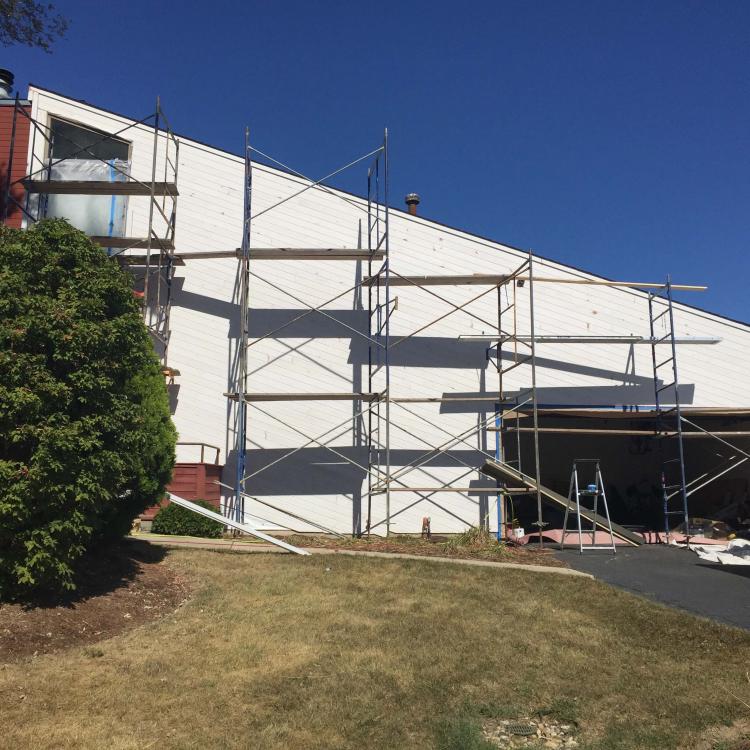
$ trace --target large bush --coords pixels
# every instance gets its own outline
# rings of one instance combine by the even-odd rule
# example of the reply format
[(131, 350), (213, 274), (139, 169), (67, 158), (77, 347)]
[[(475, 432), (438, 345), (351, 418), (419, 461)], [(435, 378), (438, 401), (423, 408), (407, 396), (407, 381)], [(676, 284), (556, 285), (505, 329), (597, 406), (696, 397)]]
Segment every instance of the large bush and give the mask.
[(162, 498), (173, 467), (176, 438), (161, 370), (132, 292), (130, 277), (85, 236), (62, 220), (48, 220), (25, 232), (0, 226), (0, 596), (16, 590), (73, 588), (74, 562), (96, 542), (126, 533), (133, 517)]
[[(220, 522), (198, 514), (174, 503), (170, 503), (162, 508), (155, 517), (152, 524), (151, 531), (157, 534), (191, 536), (213, 538), (221, 538), (225, 525)], [(214, 506), (204, 500), (196, 500), (195, 503), (215, 512), (219, 512)]]

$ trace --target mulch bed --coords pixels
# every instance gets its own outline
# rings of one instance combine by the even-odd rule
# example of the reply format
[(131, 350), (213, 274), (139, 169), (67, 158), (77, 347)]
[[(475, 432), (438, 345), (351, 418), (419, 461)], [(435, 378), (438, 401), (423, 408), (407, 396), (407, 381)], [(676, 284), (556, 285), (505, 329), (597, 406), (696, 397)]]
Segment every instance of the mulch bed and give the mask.
[(144, 543), (132, 542), (126, 545), (117, 545), (105, 552), (87, 558), (79, 576), (76, 591), (49, 600), (23, 603), (0, 603), (0, 664), (59, 651), (73, 646), (93, 644), (168, 614), (185, 602), (189, 593), (187, 581), (163, 561), (165, 550)]
[(557, 559), (549, 549), (541, 550), (535, 547), (517, 547), (493, 544), (484, 544), (473, 546), (452, 546), (446, 537), (433, 537), (430, 541), (417, 538), (405, 540), (387, 540), (377, 537), (355, 539), (318, 536), (292, 535), (283, 538), (290, 543), (308, 548), (319, 547), (333, 549), (396, 553), (464, 559), (479, 559), (491, 561), (555, 567), (568, 567), (566, 563)]

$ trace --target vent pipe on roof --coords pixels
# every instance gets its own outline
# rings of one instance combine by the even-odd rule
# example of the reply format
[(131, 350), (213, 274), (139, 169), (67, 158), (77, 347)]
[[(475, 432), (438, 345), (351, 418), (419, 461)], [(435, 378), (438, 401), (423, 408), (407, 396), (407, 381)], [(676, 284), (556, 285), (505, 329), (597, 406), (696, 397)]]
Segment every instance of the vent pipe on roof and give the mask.
[(12, 92), (14, 80), (14, 76), (12, 72), (6, 69), (0, 69), (0, 99), (8, 99), (12, 98)]
[(417, 206), (420, 202), (420, 196), (415, 193), (409, 193), (405, 198), (405, 202), (407, 206), (409, 214), (416, 216), (417, 214)]

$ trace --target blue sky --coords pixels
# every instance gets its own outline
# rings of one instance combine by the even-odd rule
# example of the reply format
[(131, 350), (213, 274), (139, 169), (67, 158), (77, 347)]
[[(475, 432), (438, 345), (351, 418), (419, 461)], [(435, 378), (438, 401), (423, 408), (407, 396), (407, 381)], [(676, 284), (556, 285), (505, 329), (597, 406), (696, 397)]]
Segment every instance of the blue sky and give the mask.
[[(255, 145), (304, 173), (318, 178), (377, 144), (386, 124), (391, 134), (392, 204), (402, 207), (406, 192), (420, 192), (425, 216), (621, 280), (661, 280), (670, 272), (674, 281), (709, 284), (709, 292), (682, 297), (686, 301), (741, 320), (750, 320), (748, 303), (750, 195), (750, 2), (624, 2), (600, 1), (452, 2), (410, 0), (373, 2), (153, 2), (133, 0), (123, 4), (60, 0), (57, 7), (72, 20), (70, 31), (50, 55), (20, 47), (4, 48), (0, 67), (12, 68), (23, 91), (29, 81), (139, 118), (152, 109), (157, 92), (177, 131), (233, 151), (241, 150), (245, 123), (251, 126)], [(359, 174), (337, 183), (361, 193), (364, 180)]]

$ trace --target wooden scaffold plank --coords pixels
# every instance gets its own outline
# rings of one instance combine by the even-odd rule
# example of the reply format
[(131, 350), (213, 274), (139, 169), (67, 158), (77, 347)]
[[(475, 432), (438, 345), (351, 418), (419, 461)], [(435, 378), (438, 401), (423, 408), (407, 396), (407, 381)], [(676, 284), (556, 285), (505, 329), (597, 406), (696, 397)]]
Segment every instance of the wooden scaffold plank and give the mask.
[(365, 249), (331, 248), (280, 248), (250, 248), (249, 253), (251, 260), (327, 260), (381, 260), (385, 257), (382, 251), (371, 252)]
[[(535, 344), (609, 344), (642, 345), (671, 345), (672, 338), (653, 339), (644, 336), (632, 335), (554, 335), (540, 334), (533, 338)], [(508, 343), (515, 341), (529, 344), (533, 339), (528, 335), (481, 335), (459, 335), (459, 341), (476, 342), (491, 342), (502, 341)], [(673, 340), (677, 344), (702, 345), (714, 345), (722, 341), (721, 337), (698, 336), (675, 336)]]
[[(90, 236), (91, 240), (100, 246), (121, 249), (142, 249), (148, 247), (148, 238), (130, 237), (96, 236)], [(160, 249), (169, 251), (174, 250), (174, 242), (170, 239), (159, 238), (151, 240), (151, 244), (152, 256), (158, 253)], [(145, 262), (146, 256), (142, 255), (122, 256), (132, 259), (131, 263)]]
[[(389, 279), (389, 286), (461, 286), (465, 285), (494, 286), (505, 283), (515, 277), (505, 274), (484, 274), (441, 276), (400, 276), (392, 273)], [(363, 278), (363, 285), (376, 284), (379, 276), (372, 276)]]
[[(291, 401), (374, 401), (381, 397), (381, 393), (375, 393), (358, 392), (352, 393), (313, 393), (292, 392), (288, 393), (244, 393), (244, 402), (266, 402)], [(238, 401), (240, 395), (236, 393), (225, 393), (224, 395), (231, 400)]]
[[(152, 184), (148, 182), (124, 181), (74, 181), (52, 180), (24, 180), (22, 184), (27, 192), (41, 194), (78, 195), (148, 196), (152, 195)], [(168, 196), (175, 197), (179, 195), (176, 184), (172, 182), (155, 182), (153, 186), (155, 196)]]

